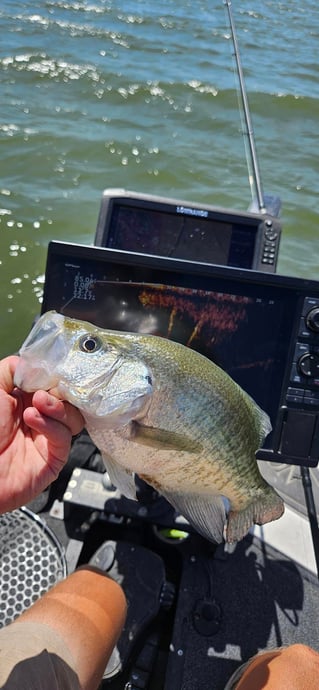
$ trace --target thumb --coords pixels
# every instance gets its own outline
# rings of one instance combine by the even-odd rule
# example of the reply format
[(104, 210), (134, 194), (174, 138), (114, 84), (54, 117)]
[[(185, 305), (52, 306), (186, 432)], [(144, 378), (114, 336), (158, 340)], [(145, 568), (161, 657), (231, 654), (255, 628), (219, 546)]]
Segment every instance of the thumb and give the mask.
[(13, 391), (14, 387), (14, 375), (19, 359), (19, 357), (15, 355), (12, 355), (5, 358), (0, 361), (0, 388), (9, 394)]

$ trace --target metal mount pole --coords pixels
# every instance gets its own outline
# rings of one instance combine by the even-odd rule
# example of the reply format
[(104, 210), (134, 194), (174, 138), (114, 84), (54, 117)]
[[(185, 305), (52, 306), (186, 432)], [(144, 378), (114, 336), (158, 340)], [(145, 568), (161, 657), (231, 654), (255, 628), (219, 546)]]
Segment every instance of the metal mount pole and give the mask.
[(241, 62), (235, 27), (230, 0), (224, 0), (224, 3), (227, 7), (231, 31), (238, 74), (243, 110), (248, 138), (251, 159), (254, 178), (254, 183), (259, 211), (264, 213), (266, 210), (259, 169), (257, 154), (255, 144), (248, 100), (246, 92), (244, 77)]

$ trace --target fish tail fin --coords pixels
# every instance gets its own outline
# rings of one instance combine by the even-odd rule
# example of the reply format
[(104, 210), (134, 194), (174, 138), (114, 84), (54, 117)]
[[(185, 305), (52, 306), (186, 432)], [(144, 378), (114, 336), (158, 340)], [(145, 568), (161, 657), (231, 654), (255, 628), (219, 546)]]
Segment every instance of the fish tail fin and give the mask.
[(255, 497), (246, 507), (241, 510), (230, 510), (228, 516), (226, 532), (226, 541), (229, 543), (236, 542), (243, 538), (248, 532), (251, 527), (255, 524), (261, 525), (275, 520), (281, 517), (284, 511), (284, 504), (282, 500), (272, 487), (263, 490), (261, 495)]

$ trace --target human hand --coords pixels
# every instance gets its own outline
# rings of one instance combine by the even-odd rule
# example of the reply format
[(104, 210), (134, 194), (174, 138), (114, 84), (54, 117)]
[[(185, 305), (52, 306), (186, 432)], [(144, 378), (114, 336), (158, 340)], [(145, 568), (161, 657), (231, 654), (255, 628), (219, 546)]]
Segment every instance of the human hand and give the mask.
[(84, 421), (80, 412), (69, 403), (61, 401), (50, 393), (40, 390), (32, 394), (25, 393), (14, 387), (13, 378), (19, 358), (13, 355), (0, 361), (0, 513), (10, 511), (27, 503), (38, 495), (57, 477), (67, 460), (70, 449), (72, 436), (80, 432), (84, 425)]

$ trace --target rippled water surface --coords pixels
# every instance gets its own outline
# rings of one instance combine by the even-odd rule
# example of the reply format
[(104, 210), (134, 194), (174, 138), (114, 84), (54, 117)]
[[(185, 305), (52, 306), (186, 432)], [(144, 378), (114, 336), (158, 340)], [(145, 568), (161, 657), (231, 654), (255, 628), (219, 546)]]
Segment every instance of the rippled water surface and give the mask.
[[(118, 187), (246, 210), (251, 200), (238, 104), (238, 86), (234, 68), (228, 20), (223, 1), (191, 0), (128, 1), (86, 0), (37, 0), (2, 0), (0, 11), (2, 39), (0, 47), (0, 126), (1, 148), (0, 213), (0, 311), (2, 342), (0, 356), (18, 349), (40, 307), (48, 240), (57, 239), (85, 243), (93, 242), (102, 191), (107, 187)], [(318, 278), (318, 175), (319, 69), (318, 65), (319, 11), (316, 2), (241, 0), (232, 3), (248, 94), (264, 191), (281, 196), (283, 232), (278, 271), (301, 277)]]

